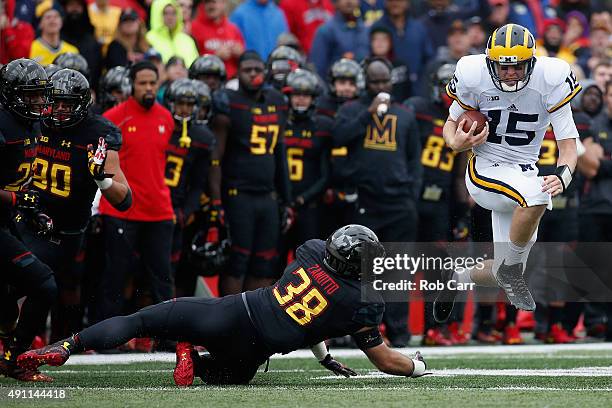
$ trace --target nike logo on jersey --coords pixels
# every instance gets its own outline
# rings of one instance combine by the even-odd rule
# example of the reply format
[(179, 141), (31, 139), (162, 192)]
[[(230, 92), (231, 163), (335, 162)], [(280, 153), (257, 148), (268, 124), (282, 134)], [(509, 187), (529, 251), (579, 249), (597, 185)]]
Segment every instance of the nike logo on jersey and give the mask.
[(517, 112), (518, 110), (518, 108), (514, 105), (516, 104), (512, 104), (506, 109), (509, 111)]

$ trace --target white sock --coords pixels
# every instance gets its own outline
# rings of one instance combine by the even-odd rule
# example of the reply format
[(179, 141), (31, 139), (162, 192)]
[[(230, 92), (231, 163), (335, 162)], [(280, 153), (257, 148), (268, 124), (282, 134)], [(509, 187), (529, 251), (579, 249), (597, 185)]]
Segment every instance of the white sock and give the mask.
[(527, 249), (527, 246), (519, 246), (510, 241), (508, 243), (508, 248), (507, 253), (505, 259), (505, 265), (514, 265), (523, 262), (523, 258), (524, 254)]

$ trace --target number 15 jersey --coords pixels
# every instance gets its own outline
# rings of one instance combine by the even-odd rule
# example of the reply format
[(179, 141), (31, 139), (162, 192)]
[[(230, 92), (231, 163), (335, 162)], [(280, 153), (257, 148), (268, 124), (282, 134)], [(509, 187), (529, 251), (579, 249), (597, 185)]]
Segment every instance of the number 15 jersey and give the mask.
[(454, 76), (447, 86), (446, 92), (454, 101), (449, 111), (450, 118), (455, 120), (466, 110), (478, 110), (489, 117), (489, 134), (485, 144), (472, 148), (475, 154), (497, 162), (524, 164), (537, 162), (541, 144), (548, 126), (552, 123), (556, 140), (579, 137), (574, 123), (569, 102), (582, 90), (566, 61), (556, 58), (538, 57), (529, 81), (525, 87), (516, 92), (504, 92), (495, 87), (487, 68), (485, 54), (462, 57), (459, 61)]

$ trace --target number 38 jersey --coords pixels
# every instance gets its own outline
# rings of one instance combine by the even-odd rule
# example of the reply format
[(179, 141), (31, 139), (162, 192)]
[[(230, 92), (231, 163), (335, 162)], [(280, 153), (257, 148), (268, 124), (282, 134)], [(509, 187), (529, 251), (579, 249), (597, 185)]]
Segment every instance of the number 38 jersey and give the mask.
[(89, 112), (85, 118), (75, 125), (67, 128), (57, 128), (49, 127), (43, 124), (36, 157), (32, 166), (33, 178), (32, 187), (40, 192), (43, 210), (53, 219), (55, 230), (62, 232), (77, 232), (85, 229), (91, 214), (91, 204), (98, 188), (89, 172), (87, 145), (92, 144), (96, 149), (100, 137), (104, 138), (109, 150), (120, 151), (122, 139), (120, 130), (111, 122), (102, 116)]
[(504, 92), (496, 88), (487, 69), (485, 54), (462, 57), (459, 61), (454, 76), (447, 86), (447, 94), (454, 100), (449, 112), (451, 119), (456, 120), (465, 110), (478, 110), (489, 117), (489, 135), (486, 143), (473, 149), (477, 155), (494, 161), (519, 164), (533, 163), (537, 162), (541, 144), (548, 126), (552, 124), (557, 140), (579, 137), (572, 117), (569, 102), (580, 92), (581, 88), (567, 63), (561, 59), (546, 57), (538, 57), (529, 81), (524, 88), (516, 92)]
[(253, 323), (264, 341), (273, 352), (285, 353), (300, 348), (311, 346), (329, 338), (353, 334), (363, 327), (376, 326), (381, 322), (384, 306), (382, 298), (376, 294), (376, 299), (361, 299), (360, 281), (347, 279), (331, 273), (322, 266), (325, 247), (325, 242), (321, 240), (309, 240), (297, 249), (295, 261), (288, 265), (283, 274), (274, 286), (259, 289), (246, 293), (246, 298)]

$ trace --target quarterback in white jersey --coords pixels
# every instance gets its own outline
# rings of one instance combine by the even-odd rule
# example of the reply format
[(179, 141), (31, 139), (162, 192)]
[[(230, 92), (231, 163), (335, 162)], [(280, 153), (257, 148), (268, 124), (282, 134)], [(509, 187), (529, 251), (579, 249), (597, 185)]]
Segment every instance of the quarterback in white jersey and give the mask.
[[(492, 211), (492, 224), (496, 258), (483, 270), (474, 270), (460, 275), (455, 273), (445, 278), (464, 282), (474, 282), (480, 285), (501, 287), (514, 307), (526, 310), (535, 310), (535, 303), (522, 276), (529, 252), (536, 239), (539, 221), (546, 208), (552, 209), (552, 196), (562, 193), (571, 181), (577, 158), (576, 150), (578, 133), (574, 123), (569, 102), (580, 92), (581, 88), (567, 63), (557, 58), (541, 57), (535, 58), (535, 41), (528, 29), (516, 24), (507, 24), (495, 30), (489, 39), (485, 54), (464, 57), (458, 62), (454, 77), (447, 86), (447, 94), (454, 100), (443, 130), (445, 141), (455, 151), (473, 150), (466, 173), (466, 185), (471, 196), (479, 205)], [(538, 177), (537, 160), (546, 129), (549, 125), (553, 127), (559, 151), (557, 170), (553, 176)], [(464, 121), (457, 123), (459, 116), (467, 110), (479, 110), (490, 119), (487, 125), (479, 134), (475, 134), (476, 123), (468, 132), (463, 131)], [(434, 317), (439, 321), (446, 320), (452, 309), (455, 293), (446, 290), (439, 293), (434, 306)]]

